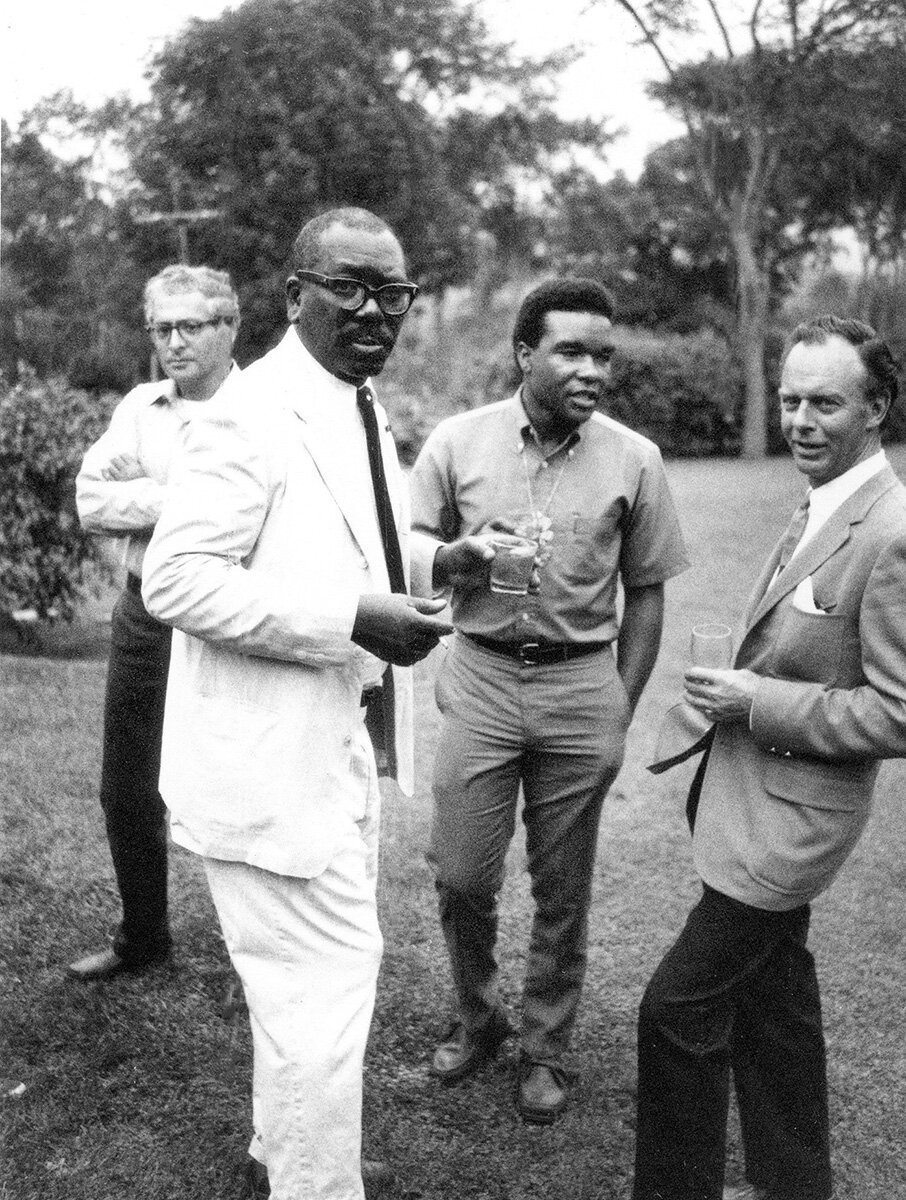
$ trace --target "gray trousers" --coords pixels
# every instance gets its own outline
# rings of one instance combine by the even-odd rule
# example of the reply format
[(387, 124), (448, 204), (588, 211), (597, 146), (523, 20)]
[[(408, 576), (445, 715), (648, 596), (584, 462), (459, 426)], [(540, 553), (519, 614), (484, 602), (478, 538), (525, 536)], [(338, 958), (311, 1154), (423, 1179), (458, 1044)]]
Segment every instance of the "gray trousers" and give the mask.
[(530, 1058), (556, 1064), (566, 1049), (577, 1011), (586, 964), (587, 921), (599, 819), (604, 797), (621, 765), (629, 717), (627, 699), (609, 649), (562, 663), (529, 667), (456, 636), (437, 677), (436, 696), (442, 719), (434, 776), (434, 810), (429, 860), (435, 872), (441, 919), (463, 1024), (475, 1033), (488, 1022), (498, 1002), (498, 970), (495, 955), (498, 895), (503, 881), (506, 852), (514, 831), (519, 789), (522, 785), (529, 871), (535, 908), (524, 989), (522, 1048)]

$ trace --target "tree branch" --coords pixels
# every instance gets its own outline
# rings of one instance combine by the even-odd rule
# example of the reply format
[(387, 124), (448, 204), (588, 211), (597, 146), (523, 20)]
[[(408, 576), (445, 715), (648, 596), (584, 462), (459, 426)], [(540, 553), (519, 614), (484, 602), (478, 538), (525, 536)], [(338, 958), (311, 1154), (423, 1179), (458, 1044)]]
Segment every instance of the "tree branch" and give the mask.
[(649, 28), (633, 3), (628, 0), (615, 0), (618, 6), (628, 13), (642, 33), (643, 41), (650, 45), (660, 60), (668, 76), (672, 81), (676, 80), (675, 69), (666, 56), (653, 30)]
[(719, 31), (729, 58), (734, 60), (735, 56), (727, 29), (721, 17), (715, 0), (707, 0), (707, 2)]

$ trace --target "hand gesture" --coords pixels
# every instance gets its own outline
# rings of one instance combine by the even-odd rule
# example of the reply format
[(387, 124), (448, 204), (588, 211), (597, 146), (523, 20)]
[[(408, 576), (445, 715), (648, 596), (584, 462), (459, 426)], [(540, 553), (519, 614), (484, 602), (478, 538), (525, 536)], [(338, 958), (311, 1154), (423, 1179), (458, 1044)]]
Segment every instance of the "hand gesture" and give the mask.
[(433, 616), (444, 609), (445, 601), (416, 598), (401, 593), (365, 594), (360, 597), (351, 640), (383, 661), (400, 666), (410, 666), (427, 656), (441, 637), (452, 632), (454, 626)]
[(751, 711), (758, 679), (756, 674), (747, 670), (715, 669), (692, 667), (685, 672), (685, 700), (712, 721), (719, 723), (748, 718)]
[(487, 536), (471, 535), (439, 547), (435, 556), (433, 571), (433, 581), (436, 587), (452, 587), (460, 589), (471, 589), (488, 586), (490, 564), (494, 557), (494, 551)]
[(105, 480), (115, 482), (124, 482), (135, 479), (145, 477), (147, 473), (137, 458), (131, 454), (127, 452), (112, 457), (106, 465), (101, 469), (100, 474)]

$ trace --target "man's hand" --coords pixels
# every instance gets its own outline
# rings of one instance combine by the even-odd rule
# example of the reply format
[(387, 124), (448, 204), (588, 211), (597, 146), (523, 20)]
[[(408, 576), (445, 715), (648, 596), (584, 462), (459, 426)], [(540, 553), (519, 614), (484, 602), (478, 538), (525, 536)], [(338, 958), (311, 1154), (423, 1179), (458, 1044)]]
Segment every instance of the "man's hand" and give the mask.
[(437, 588), (452, 586), (459, 589), (471, 589), (488, 586), (490, 564), (494, 557), (494, 551), (487, 536), (471, 535), (439, 547), (435, 556), (433, 570), (433, 583)]
[(754, 699), (758, 676), (753, 672), (746, 670), (712, 669), (693, 667), (685, 672), (685, 700), (712, 721), (718, 723), (742, 719), (748, 720)]
[(364, 649), (384, 661), (400, 666), (410, 666), (427, 656), (441, 637), (453, 631), (453, 626), (433, 615), (443, 610), (446, 601), (415, 598), (399, 593), (385, 594), (365, 594), (360, 597), (351, 639)]
[(101, 469), (100, 473), (103, 479), (114, 482), (124, 482), (146, 476), (146, 471), (136, 457), (128, 453), (116, 455)]

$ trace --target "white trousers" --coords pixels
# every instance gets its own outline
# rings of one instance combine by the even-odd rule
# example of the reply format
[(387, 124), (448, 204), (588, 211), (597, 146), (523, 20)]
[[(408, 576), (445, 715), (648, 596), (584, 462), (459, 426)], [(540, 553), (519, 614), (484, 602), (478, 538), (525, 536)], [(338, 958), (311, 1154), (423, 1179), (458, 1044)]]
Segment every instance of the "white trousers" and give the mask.
[(282, 876), (242, 863), (204, 858), (208, 882), (230, 956), (245, 989), (253, 1040), (253, 1119), (255, 1134), (250, 1152), (267, 1166), (272, 1200), (362, 1200), (361, 1155), (362, 1066), (373, 1009), (382, 942), (376, 914), (377, 849), (380, 800), (370, 747), (362, 768), (362, 804), (351, 808), (347, 838), (325, 871), (313, 880)]

